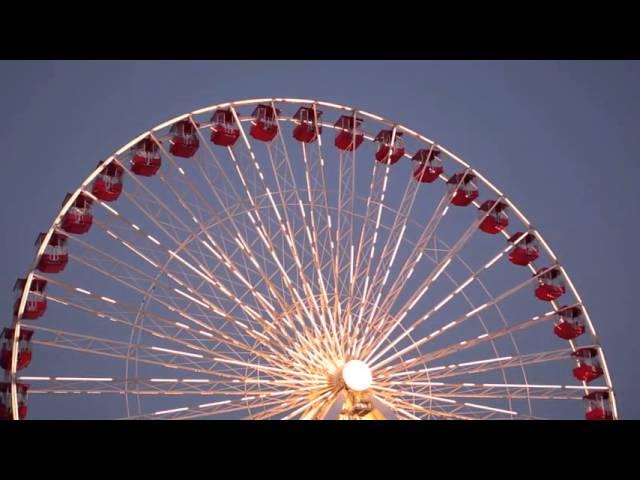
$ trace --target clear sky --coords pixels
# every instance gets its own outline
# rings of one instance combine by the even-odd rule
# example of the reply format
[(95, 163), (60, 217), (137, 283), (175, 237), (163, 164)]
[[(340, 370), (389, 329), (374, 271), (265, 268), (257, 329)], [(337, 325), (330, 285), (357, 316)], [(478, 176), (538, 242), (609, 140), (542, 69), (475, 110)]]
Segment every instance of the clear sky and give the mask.
[(513, 200), (545, 237), (567, 269), (591, 313), (607, 356), (622, 418), (640, 418), (637, 343), (640, 336), (637, 285), (639, 229), (638, 225), (640, 126), (640, 62), (526, 61), (454, 62), (404, 61), (400, 62), (346, 61), (314, 62), (287, 61), (161, 62), (28, 62), (0, 61), (0, 140), (3, 170), (0, 209), (5, 228), (0, 240), (2, 254), (0, 284), (6, 318), (3, 324), (10, 323), (11, 290), (15, 278), (24, 274), (32, 259), (34, 238), (49, 225), (67, 191), (73, 191), (95, 165), (133, 137), (167, 119), (190, 110), (225, 101), (272, 96), (312, 98), (355, 106), (404, 124), (443, 144), (477, 169)]

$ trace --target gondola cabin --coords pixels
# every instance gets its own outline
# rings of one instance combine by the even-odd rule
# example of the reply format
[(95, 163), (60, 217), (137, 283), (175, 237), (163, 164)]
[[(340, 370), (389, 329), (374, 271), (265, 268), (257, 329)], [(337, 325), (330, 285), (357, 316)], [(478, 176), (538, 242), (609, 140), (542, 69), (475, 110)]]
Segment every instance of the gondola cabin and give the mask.
[(103, 167), (103, 168), (94, 181), (92, 189), (92, 194), (100, 200), (107, 202), (117, 201), (123, 189), (123, 180), (124, 168), (117, 163), (112, 161), (112, 162)]
[(441, 152), (433, 145), (430, 149), (421, 149), (412, 157), (412, 161), (414, 161), (418, 164), (413, 174), (415, 179), (419, 182), (426, 183), (433, 183), (443, 172), (443, 166), (439, 156)]
[(298, 141), (304, 143), (312, 143), (317, 139), (317, 135), (322, 133), (322, 126), (320, 123), (320, 118), (323, 112), (316, 110), (316, 111), (311, 107), (303, 107), (305, 106), (299, 108), (293, 117), (296, 125), (293, 131), (293, 137)]
[[(535, 290), (535, 296), (542, 301), (553, 301), (562, 296), (565, 292), (565, 287), (561, 271), (557, 268), (553, 268), (538, 276), (537, 281), (537, 286)], [(543, 270), (540, 270), (535, 274), (537, 275)]]
[(447, 182), (449, 193), (453, 195), (451, 201), (453, 205), (462, 207), (467, 206), (480, 196), (478, 188), (473, 181), (475, 177), (473, 174), (469, 173), (466, 174), (462, 173), (458, 173), (451, 176)]
[[(32, 359), (31, 340), (33, 334), (33, 330), (26, 328), (21, 328), (20, 331), (18, 341), (17, 370), (21, 370), (25, 368), (30, 364)], [(5, 371), (10, 372), (11, 368), (12, 357), (13, 349), (14, 329), (4, 328), (0, 337), (2, 344), (0, 352), (0, 365)]]
[(170, 137), (170, 153), (177, 157), (186, 158), (190, 158), (194, 156), (198, 149), (200, 144), (197, 129), (197, 124), (195, 124), (189, 119), (185, 119), (175, 123), (171, 128), (169, 133)]
[(343, 151), (352, 151), (358, 148), (362, 143), (364, 139), (364, 134), (360, 128), (363, 121), (363, 119), (355, 117), (352, 115), (342, 115), (334, 125), (336, 131), (334, 143), (337, 148)]
[(554, 325), (554, 334), (560, 338), (568, 341), (573, 340), (585, 333), (585, 325), (582, 308), (578, 306), (570, 307), (561, 307), (557, 312), (558, 319)]
[(396, 131), (394, 136), (393, 130), (381, 130), (377, 135), (374, 140), (377, 144), (377, 148), (375, 156), (376, 160), (382, 163), (393, 164), (400, 160), (405, 153), (405, 149), (402, 137), (403, 133)]
[[(65, 232), (79, 235), (88, 232), (92, 225), (93, 221), (92, 207), (93, 201), (90, 196), (80, 193), (76, 198), (63, 216), (61, 223), (61, 227)], [(67, 203), (71, 195), (68, 193), (63, 202), (63, 206)]]
[(523, 236), (523, 232), (517, 232), (508, 239), (508, 242), (516, 246), (510, 251), (509, 258), (510, 262), (519, 266), (526, 266), (537, 259), (539, 256), (539, 248), (534, 234), (528, 233)]
[(594, 347), (584, 347), (578, 349), (571, 355), (577, 359), (578, 365), (573, 370), (573, 375), (577, 380), (589, 383), (603, 375), (604, 371), (600, 364), (598, 357), (598, 349)]
[(159, 145), (152, 137), (147, 137), (139, 142), (133, 149), (133, 156), (131, 162), (131, 171), (138, 176), (150, 177), (155, 175), (161, 167), (161, 158)]
[[(53, 232), (43, 252), (38, 261), (37, 268), (41, 273), (58, 273), (64, 270), (68, 262), (68, 252), (67, 245), (68, 237), (58, 232)], [(40, 247), (47, 233), (40, 233), (35, 244), (36, 248)]]
[[(13, 414), (11, 396), (11, 383), (7, 382), (2, 382), (0, 385), (0, 420), (13, 420)], [(18, 410), (18, 418), (21, 420), (26, 418), (28, 412), (27, 403), (27, 393), (30, 386), (22, 383), (16, 383)]]
[[(34, 320), (40, 318), (45, 312), (47, 308), (47, 301), (45, 293), (47, 281), (40, 278), (33, 278), (30, 287), (22, 314), (21, 318), (25, 320)], [(26, 284), (26, 278), (17, 279), (14, 286), (14, 297), (15, 295), (13, 314), (18, 317), (20, 303)]]
[(479, 214), (481, 218), (483, 218), (479, 226), (480, 230), (486, 233), (495, 235), (505, 229), (509, 224), (509, 219), (505, 211), (507, 208), (507, 204), (503, 202), (494, 200), (488, 200), (483, 202), (479, 208)]
[(280, 114), (280, 110), (270, 105), (260, 104), (255, 109), (252, 115), (253, 118), (251, 122), (250, 135), (257, 140), (264, 142), (269, 142), (274, 139), (278, 132), (278, 125), (277, 118)]
[(585, 419), (588, 420), (613, 420), (613, 414), (610, 405), (610, 396), (608, 391), (594, 391), (582, 397), (586, 404)]
[(235, 121), (232, 111), (229, 109), (217, 109), (211, 117), (211, 135), (210, 140), (216, 145), (224, 147), (230, 147), (234, 145), (240, 136), (240, 130)]

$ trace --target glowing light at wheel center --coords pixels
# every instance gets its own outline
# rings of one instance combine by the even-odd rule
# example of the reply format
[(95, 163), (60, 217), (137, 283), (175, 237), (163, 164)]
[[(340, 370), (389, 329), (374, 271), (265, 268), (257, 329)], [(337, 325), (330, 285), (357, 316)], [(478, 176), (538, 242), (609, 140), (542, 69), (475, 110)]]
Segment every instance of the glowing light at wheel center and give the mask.
[(371, 386), (372, 380), (372, 376), (371, 371), (365, 363), (359, 360), (352, 360), (347, 362), (343, 368), (342, 373), (343, 379), (348, 388), (355, 391), (365, 391)]

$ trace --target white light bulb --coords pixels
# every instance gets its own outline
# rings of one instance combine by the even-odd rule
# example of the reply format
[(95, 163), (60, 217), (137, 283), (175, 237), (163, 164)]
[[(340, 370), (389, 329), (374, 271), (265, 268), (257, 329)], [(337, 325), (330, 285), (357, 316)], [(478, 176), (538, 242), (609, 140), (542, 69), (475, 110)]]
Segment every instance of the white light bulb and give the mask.
[(360, 392), (368, 389), (372, 382), (372, 375), (368, 366), (363, 362), (359, 360), (351, 360), (344, 365), (342, 373), (343, 379), (349, 389)]

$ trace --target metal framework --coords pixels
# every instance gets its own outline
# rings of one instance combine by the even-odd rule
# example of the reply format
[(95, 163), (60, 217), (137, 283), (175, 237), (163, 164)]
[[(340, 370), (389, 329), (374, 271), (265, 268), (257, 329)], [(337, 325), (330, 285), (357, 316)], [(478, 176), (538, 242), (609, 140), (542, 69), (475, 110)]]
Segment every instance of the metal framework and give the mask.
[[(605, 356), (586, 308), (569, 277), (542, 236), (512, 202), (476, 170), (441, 145), (408, 128), (359, 109), (310, 99), (264, 98), (215, 105), (173, 118), (134, 138), (99, 165), (66, 200), (38, 248), (14, 317), (10, 372), (12, 418), (18, 419), (18, 383), (29, 383), (31, 399), (62, 395), (71, 402), (106, 397), (123, 406), (120, 418), (285, 418), (514, 419), (583, 416), (583, 396), (595, 391), (607, 391), (614, 420), (619, 416)], [(52, 235), (60, 230), (63, 218), (81, 193), (94, 201), (92, 231), (85, 235), (69, 235), (69, 267), (60, 274), (43, 274), (36, 268)], [(148, 137), (158, 142), (163, 165), (153, 179), (135, 175), (129, 168), (132, 148)], [(93, 196), (91, 186), (104, 167), (113, 163), (124, 168), (124, 190), (118, 202), (106, 203)], [(554, 337), (551, 327), (562, 305), (580, 306), (586, 326), (586, 334), (568, 342)], [(170, 127), (186, 119), (196, 130), (200, 146), (194, 158), (180, 158), (170, 153)], [(445, 169), (436, 184), (415, 181), (412, 155), (420, 149), (438, 150)], [(571, 381), (576, 349), (595, 346), (604, 375), (592, 383)], [(230, 110), (240, 135), (234, 146), (220, 147), (210, 142), (211, 114), (222, 108)], [(332, 136), (341, 131), (333, 121), (342, 115), (362, 120), (363, 145), (351, 150), (337, 150)], [(498, 205), (470, 216), (486, 199), (502, 201), (511, 217), (510, 226), (491, 238), (477, 229)], [(531, 293), (543, 274), (558, 268), (567, 287), (563, 299), (540, 303)], [(41, 320), (23, 320), (30, 284), (40, 278), (47, 280), (48, 311)], [(379, 129), (391, 129), (391, 147), (401, 133), (407, 150), (397, 164), (373, 159)], [(258, 105), (272, 106), (277, 134), (269, 143), (259, 142), (248, 132), (257, 120), (249, 113)], [(354, 359), (365, 361), (374, 380), (365, 392), (355, 392), (340, 375), (344, 365)], [(526, 234), (534, 234), (540, 246), (540, 257), (525, 268), (509, 264), (507, 256)], [(302, 105), (313, 110), (314, 142), (292, 140), (290, 126), (300, 125), (293, 112)], [(34, 361), (28, 371), (18, 371), (19, 335), (22, 327), (33, 329)], [(482, 195), (466, 208), (451, 206), (452, 197), (469, 175)], [(456, 172), (461, 174), (455, 188), (441, 188)], [(85, 358), (94, 375), (80, 375)], [(515, 232), (523, 232), (516, 242), (506, 242)]]

